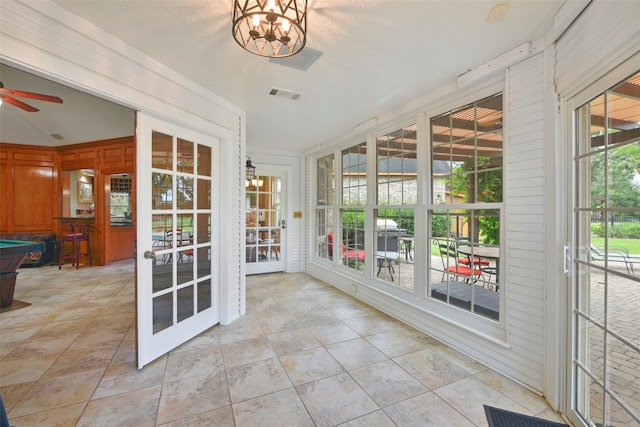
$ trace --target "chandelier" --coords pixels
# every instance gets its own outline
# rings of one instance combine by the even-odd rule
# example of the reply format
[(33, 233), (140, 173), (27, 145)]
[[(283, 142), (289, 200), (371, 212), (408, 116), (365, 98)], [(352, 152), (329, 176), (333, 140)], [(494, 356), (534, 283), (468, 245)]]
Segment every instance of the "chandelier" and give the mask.
[(307, 0), (234, 0), (232, 34), (239, 45), (250, 52), (264, 57), (286, 57), (294, 55), (304, 48), (306, 41), (306, 20)]
[(255, 178), (255, 172), (256, 168), (252, 164), (250, 157), (247, 157), (246, 164), (246, 181), (250, 181)]

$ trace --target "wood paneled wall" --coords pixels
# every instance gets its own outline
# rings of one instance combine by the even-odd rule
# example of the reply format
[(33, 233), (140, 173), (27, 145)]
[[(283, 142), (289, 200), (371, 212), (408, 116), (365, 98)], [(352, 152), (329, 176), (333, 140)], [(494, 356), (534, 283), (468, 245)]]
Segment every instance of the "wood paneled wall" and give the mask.
[(130, 173), (135, 175), (135, 152), (134, 137), (127, 137), (70, 145), (57, 148), (0, 143), (0, 233), (5, 234), (17, 233), (54, 232), (58, 235), (64, 234), (62, 223), (54, 218), (63, 216), (62, 201), (62, 171), (85, 169), (94, 169), (94, 186), (95, 216), (92, 233), (92, 256), (96, 264), (105, 265), (111, 261), (112, 244), (111, 229), (109, 225), (109, 175), (116, 173)]
[(54, 231), (54, 218), (57, 214), (59, 188), (58, 183), (59, 162), (56, 149), (48, 147), (37, 147), (9, 144), (0, 144), (0, 230), (1, 234), (48, 232)]

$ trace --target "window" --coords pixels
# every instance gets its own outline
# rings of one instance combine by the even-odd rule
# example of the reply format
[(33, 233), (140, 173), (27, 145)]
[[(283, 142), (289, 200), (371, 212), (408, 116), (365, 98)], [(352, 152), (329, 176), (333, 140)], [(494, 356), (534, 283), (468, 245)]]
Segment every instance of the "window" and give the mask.
[(334, 163), (334, 155), (328, 155), (317, 160), (317, 168), (315, 222), (316, 256), (325, 259), (331, 259), (333, 252), (332, 240), (333, 238), (333, 206), (335, 203), (335, 186)]
[(348, 267), (356, 270), (363, 271), (365, 266), (365, 254), (364, 250), (365, 238), (365, 213), (364, 206), (367, 202), (367, 168), (366, 143), (363, 142), (342, 151), (342, 205), (340, 212), (342, 242), (338, 244), (334, 242), (334, 252), (340, 255), (341, 262)]
[(500, 311), (500, 221), (503, 198), (503, 146), (502, 123), (503, 118), (502, 93), (432, 118), (430, 125), (431, 141), (431, 180), (432, 194), (431, 207), (428, 212), (432, 262), (430, 268), (430, 296), (446, 303), (497, 321)]
[(416, 124), (412, 124), (376, 138), (377, 185), (377, 209), (375, 213), (376, 223), (373, 231), (376, 251), (376, 276), (380, 279), (406, 289), (414, 290), (413, 238), (414, 232), (414, 210), (417, 199), (417, 147)]

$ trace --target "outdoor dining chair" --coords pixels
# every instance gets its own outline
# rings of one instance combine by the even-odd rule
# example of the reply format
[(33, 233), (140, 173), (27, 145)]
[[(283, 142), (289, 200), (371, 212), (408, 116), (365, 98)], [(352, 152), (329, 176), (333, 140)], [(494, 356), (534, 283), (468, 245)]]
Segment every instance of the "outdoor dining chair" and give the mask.
[(454, 242), (448, 243), (443, 243), (438, 240), (434, 240), (432, 244), (437, 245), (443, 266), (443, 273), (441, 281), (444, 281), (445, 276), (447, 273), (454, 276), (458, 281), (461, 277), (464, 282), (468, 283), (473, 279), (474, 281), (482, 276), (482, 271), (479, 269), (470, 267), (459, 262), (460, 257), (458, 253)]

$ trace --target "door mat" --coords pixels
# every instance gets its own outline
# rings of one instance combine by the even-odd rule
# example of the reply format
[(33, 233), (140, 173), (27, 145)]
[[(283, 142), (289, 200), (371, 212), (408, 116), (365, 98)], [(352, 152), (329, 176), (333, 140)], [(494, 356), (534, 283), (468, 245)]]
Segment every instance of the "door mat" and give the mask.
[(489, 426), (490, 427), (568, 427), (568, 424), (554, 422), (535, 417), (484, 405), (485, 412)]
[(11, 311), (30, 306), (32, 304), (30, 303), (17, 300), (14, 299), (11, 305), (7, 307), (4, 307), (0, 308), (0, 313), (3, 313)]

